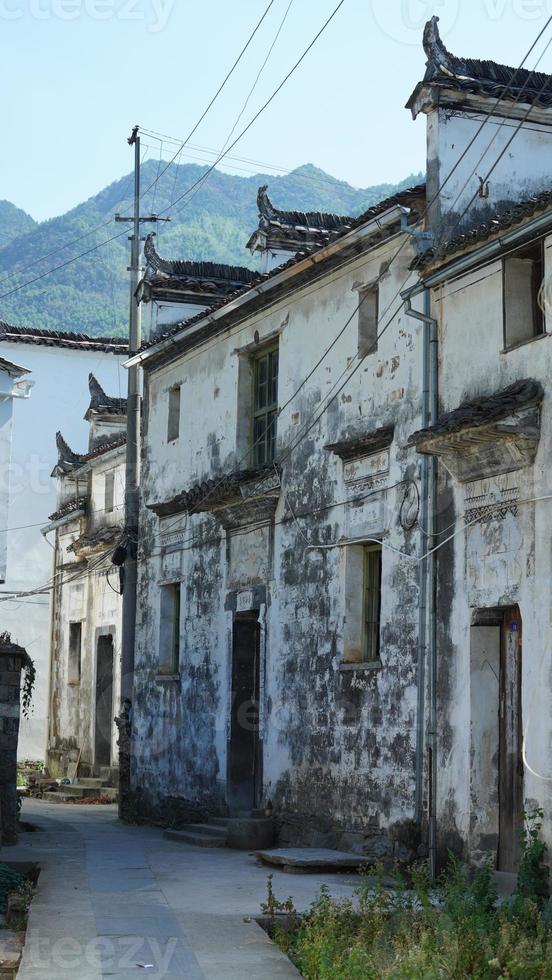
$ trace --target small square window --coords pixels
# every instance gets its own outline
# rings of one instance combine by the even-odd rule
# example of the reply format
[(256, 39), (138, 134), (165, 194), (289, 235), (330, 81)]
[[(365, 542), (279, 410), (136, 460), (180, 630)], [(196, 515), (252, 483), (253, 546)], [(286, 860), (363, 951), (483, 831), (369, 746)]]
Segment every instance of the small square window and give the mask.
[(172, 675), (178, 673), (180, 658), (180, 621), (181, 599), (181, 582), (167, 584), (161, 587), (160, 628), (159, 673)]
[(68, 685), (80, 685), (81, 673), (82, 626), (82, 622), (69, 622), (69, 645), (68, 668)]
[(379, 292), (377, 285), (359, 290), (358, 327), (358, 356), (364, 357), (376, 351), (378, 338)]
[(105, 474), (105, 511), (108, 513), (113, 512), (114, 508), (114, 487), (115, 475), (113, 470)]
[(168, 413), (167, 436), (167, 441), (171, 442), (179, 438), (180, 422), (181, 392), (181, 386), (175, 386), (169, 389), (168, 396)]
[(252, 437), (252, 462), (254, 466), (260, 466), (271, 462), (275, 455), (277, 416), (278, 382), (278, 348), (263, 352), (253, 360), (253, 414)]
[(544, 258), (542, 241), (518, 250), (503, 259), (504, 311), (504, 346), (508, 348), (529, 340), (545, 332), (544, 315), (540, 305), (539, 296), (544, 276)]

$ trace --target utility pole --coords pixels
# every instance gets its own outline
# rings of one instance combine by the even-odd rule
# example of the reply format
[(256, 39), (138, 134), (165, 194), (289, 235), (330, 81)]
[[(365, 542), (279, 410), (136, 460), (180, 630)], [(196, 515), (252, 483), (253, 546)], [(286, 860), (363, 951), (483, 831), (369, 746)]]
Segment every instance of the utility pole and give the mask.
[[(128, 719), (128, 737), (124, 754), (128, 754), (130, 749), (130, 725), (133, 688), (137, 594), (137, 559), (139, 512), (141, 407), (141, 370), (137, 365), (128, 370), (127, 424), (125, 508), (126, 553), (124, 563), (123, 592), (121, 690), (122, 715)], [(140, 263), (141, 249), (140, 225), (145, 222), (169, 221), (154, 215), (140, 216), (140, 144), (139, 127), (135, 125), (127, 143), (134, 148), (134, 209), (131, 217), (115, 214), (115, 222), (132, 222), (130, 273), (129, 342), (129, 355), (136, 353), (141, 345), (141, 308), (137, 298), (137, 291), (141, 269)], [(127, 765), (122, 765), (123, 745), (120, 737), (120, 773), (122, 782), (127, 780)], [(127, 787), (121, 785), (122, 795)]]

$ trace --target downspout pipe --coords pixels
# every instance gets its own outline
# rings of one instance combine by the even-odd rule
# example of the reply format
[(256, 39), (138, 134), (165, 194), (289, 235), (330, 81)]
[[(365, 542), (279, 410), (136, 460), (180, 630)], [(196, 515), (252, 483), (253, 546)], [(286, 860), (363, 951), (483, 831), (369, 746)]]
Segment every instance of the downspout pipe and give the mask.
[[(422, 553), (429, 552), (428, 557), (420, 565), (419, 623), (418, 642), (415, 799), (415, 820), (422, 824), (424, 787), (423, 778), (426, 678), (426, 657), (428, 670), (428, 706), (427, 745), (429, 788), (429, 848), (432, 878), (437, 875), (437, 828), (436, 813), (437, 791), (437, 723), (436, 567), (434, 554), (436, 523), (436, 466), (434, 457), (422, 454), (421, 503), (422, 525), (428, 536), (426, 541), (422, 536)], [(438, 322), (431, 314), (431, 297), (429, 289), (424, 289), (424, 313), (412, 308), (410, 294), (404, 296), (405, 314), (424, 323), (423, 338), (423, 367), (422, 428), (435, 423), (438, 416)]]

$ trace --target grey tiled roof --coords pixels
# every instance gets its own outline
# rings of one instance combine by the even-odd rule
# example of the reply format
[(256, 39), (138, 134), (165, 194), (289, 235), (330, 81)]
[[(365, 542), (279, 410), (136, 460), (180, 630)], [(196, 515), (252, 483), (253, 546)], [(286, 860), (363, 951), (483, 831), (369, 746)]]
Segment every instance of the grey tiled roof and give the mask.
[(154, 245), (154, 234), (150, 233), (145, 240), (144, 253), (149, 271), (161, 274), (160, 279), (168, 277), (187, 291), (208, 291), (225, 293), (232, 289), (251, 283), (257, 274), (253, 271), (245, 267), (235, 266), (203, 261), (168, 260), (161, 257), (157, 252)]
[(77, 511), (84, 510), (87, 503), (87, 497), (75, 497), (68, 500), (49, 516), (49, 521), (53, 522), (57, 521), (70, 514)]
[(93, 337), (83, 334), (74, 332), (52, 331), (39, 328), (15, 326), (0, 320), (0, 341), (12, 342), (81, 350), (115, 353), (124, 355), (128, 353), (128, 343), (125, 338)]
[(116, 433), (101, 443), (96, 446), (90, 451), (84, 454), (80, 454), (76, 453), (70, 448), (60, 432), (56, 433), (56, 443), (58, 450), (58, 461), (52, 472), (51, 476), (56, 477), (63, 476), (76, 470), (83, 465), (112, 450), (124, 446), (126, 442), (126, 434)]
[(324, 449), (335, 454), (345, 461), (386, 448), (392, 443), (394, 436), (394, 426), (390, 425), (370, 432), (363, 435), (357, 435), (332, 444), (325, 444)]
[(276, 227), (280, 233), (296, 237), (295, 233), (313, 231), (331, 233), (350, 227), (355, 220), (352, 216), (345, 216), (332, 213), (316, 212), (306, 212), (276, 209), (267, 195), (268, 186), (264, 185), (259, 188), (257, 196), (257, 202), (259, 214), (259, 228), (268, 231)]
[(425, 26), (423, 41), (425, 52), (427, 56), (426, 70), (423, 82), (418, 85), (407, 104), (407, 108), (411, 108), (421, 88), (428, 83), (458, 90), (497, 97), (506, 94), (513, 100), (537, 105), (548, 106), (552, 104), (552, 75), (523, 68), (515, 68), (497, 63), (493, 61), (459, 57), (450, 53), (443, 43), (439, 33), (438, 24), (439, 18), (435, 16)]
[(443, 262), (457, 253), (476, 245), (488, 241), (493, 235), (510, 228), (539, 212), (552, 209), (552, 190), (547, 190), (516, 203), (510, 203), (492, 213), (486, 220), (442, 243), (438, 246), (424, 251), (412, 264), (412, 268), (423, 269), (440, 261)]
[(267, 466), (238, 471), (218, 478), (214, 478), (197, 483), (187, 491), (183, 491), (166, 502), (147, 504), (148, 508), (161, 517), (171, 514), (195, 509), (199, 511), (206, 511), (212, 508), (223, 506), (242, 495), (242, 488), (258, 481), (262, 483), (274, 475), (275, 483), (278, 472), (274, 463)]
[[(156, 333), (155, 337), (144, 343), (141, 350), (145, 350), (154, 345), (190, 326), (225, 306), (238, 296), (243, 295), (250, 290), (252, 299), (256, 295), (252, 288), (257, 285), (277, 276), (283, 271), (297, 265), (308, 256), (323, 249), (329, 243), (323, 239), (305, 246), (289, 259), (269, 272), (256, 274), (251, 283), (234, 291), (208, 308), (187, 319), (168, 327), (166, 331)], [(397, 193), (372, 206), (356, 218), (350, 219), (351, 223), (340, 228), (334, 237), (338, 238), (359, 227), (396, 206), (408, 207), (415, 211), (421, 204), (425, 205), (426, 184), (420, 184)]]
[(417, 431), (409, 439), (409, 445), (418, 445), (431, 438), (493, 423), (505, 418), (519, 410), (528, 408), (541, 402), (544, 392), (541, 383), (533, 379), (524, 379), (514, 383), (498, 392), (464, 401), (458, 408), (442, 415), (435, 425)]

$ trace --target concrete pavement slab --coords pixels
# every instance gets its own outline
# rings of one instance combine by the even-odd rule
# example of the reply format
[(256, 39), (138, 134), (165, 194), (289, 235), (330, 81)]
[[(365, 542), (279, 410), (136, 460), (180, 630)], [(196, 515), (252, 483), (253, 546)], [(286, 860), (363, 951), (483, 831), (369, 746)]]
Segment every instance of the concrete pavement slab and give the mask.
[[(124, 980), (253, 980), (295, 980), (300, 974), (254, 921), (267, 894), (267, 869), (258, 867), (250, 854), (221, 849), (211, 850), (166, 841), (158, 828), (127, 826), (118, 822), (115, 808), (78, 808), (25, 800), (24, 817), (42, 828), (40, 833), (25, 834), (9, 856), (15, 860), (36, 860), (42, 868), (37, 895), (31, 906), (28, 935), (18, 980), (101, 980), (104, 976)], [(311, 874), (292, 878), (275, 869), (273, 885), (278, 899), (291, 895), (299, 911), (309, 906), (324, 882), (336, 896), (351, 898), (359, 879), (354, 875)], [(151, 970), (137, 964), (152, 964)]]

